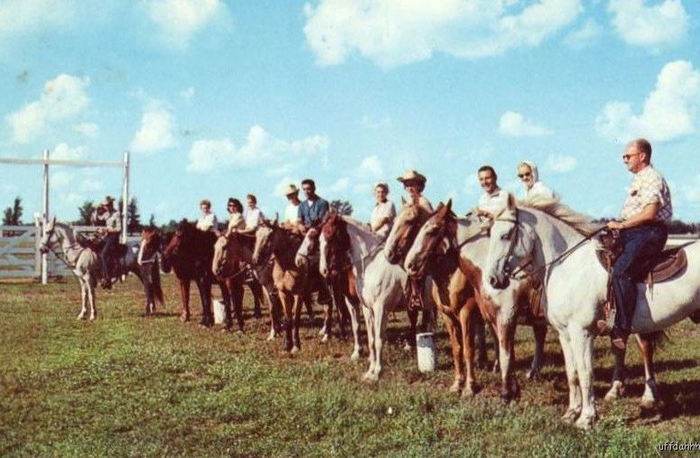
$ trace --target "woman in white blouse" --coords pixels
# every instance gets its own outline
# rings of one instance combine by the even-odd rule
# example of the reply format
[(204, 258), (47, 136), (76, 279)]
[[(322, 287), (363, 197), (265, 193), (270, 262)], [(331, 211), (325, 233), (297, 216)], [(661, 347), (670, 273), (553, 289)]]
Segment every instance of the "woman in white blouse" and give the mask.
[(518, 164), (517, 169), (518, 176), (524, 184), (525, 188), (524, 200), (542, 199), (559, 200), (559, 196), (539, 180), (539, 175), (537, 167), (532, 161), (524, 160)]

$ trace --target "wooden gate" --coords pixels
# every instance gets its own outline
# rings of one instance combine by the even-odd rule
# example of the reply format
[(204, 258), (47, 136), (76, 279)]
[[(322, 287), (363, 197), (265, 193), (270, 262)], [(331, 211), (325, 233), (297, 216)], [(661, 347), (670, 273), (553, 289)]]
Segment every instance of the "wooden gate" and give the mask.
[(40, 238), (36, 236), (41, 230), (36, 226), (0, 226), (0, 278), (36, 278), (40, 276), (41, 270), (41, 257), (38, 251), (38, 245)]

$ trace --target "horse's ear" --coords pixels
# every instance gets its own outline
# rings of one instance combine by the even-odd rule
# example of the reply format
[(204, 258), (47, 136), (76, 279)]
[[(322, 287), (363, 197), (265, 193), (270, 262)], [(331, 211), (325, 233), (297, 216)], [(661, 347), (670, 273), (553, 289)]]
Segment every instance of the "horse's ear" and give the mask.
[(447, 212), (451, 212), (452, 203), (452, 199), (450, 198), (447, 203), (446, 205), (447, 211)]
[(508, 197), (508, 209), (512, 211), (516, 209), (516, 200), (513, 194), (509, 192)]
[(54, 215), (51, 219), (50, 223), (51, 227), (54, 227), (56, 223), (56, 216)]

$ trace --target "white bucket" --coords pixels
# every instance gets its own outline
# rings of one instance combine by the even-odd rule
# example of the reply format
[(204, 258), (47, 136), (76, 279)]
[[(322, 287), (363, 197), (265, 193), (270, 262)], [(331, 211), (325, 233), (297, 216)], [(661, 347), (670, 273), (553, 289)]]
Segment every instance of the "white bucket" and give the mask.
[(224, 323), (225, 319), (225, 307), (223, 302), (219, 300), (213, 300), (212, 305), (213, 306), (214, 320), (215, 324), (220, 324)]
[(436, 366), (436, 353), (433, 338), (433, 332), (418, 333), (416, 336), (417, 359), (419, 371), (424, 373), (434, 371)]

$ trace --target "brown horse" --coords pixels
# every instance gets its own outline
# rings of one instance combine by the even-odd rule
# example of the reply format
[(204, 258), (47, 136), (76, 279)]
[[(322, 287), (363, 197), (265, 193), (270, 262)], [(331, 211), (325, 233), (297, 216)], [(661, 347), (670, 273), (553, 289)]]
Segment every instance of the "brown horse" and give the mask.
[[(211, 269), (214, 252), (214, 245), (217, 237), (213, 232), (200, 230), (186, 220), (182, 220), (177, 230), (173, 233), (165, 247), (163, 255), (163, 270), (168, 273), (172, 269), (179, 281), (182, 304), (181, 320), (187, 322), (190, 318), (189, 297), (191, 281), (195, 281), (198, 288), (202, 305), (202, 318), (199, 324), (205, 327), (212, 327), (214, 322), (211, 299), (211, 288), (214, 278)], [(221, 290), (225, 302), (230, 301), (226, 288), (222, 286)]]
[(138, 274), (143, 284), (146, 298), (145, 309), (145, 314), (148, 315), (155, 313), (155, 306), (156, 302), (162, 306), (164, 305), (163, 291), (161, 286), (160, 271), (158, 256), (162, 249), (162, 238), (159, 230), (153, 227), (147, 227), (142, 230), (141, 240), (137, 257), (137, 264), (139, 267)]
[[(324, 219), (319, 228), (314, 228), (307, 231), (304, 241), (297, 252), (296, 259), (296, 265), (301, 266), (313, 255), (318, 251), (319, 235), (323, 234), (328, 246), (325, 256), (327, 263), (320, 270), (321, 276), (325, 278), (330, 287), (334, 301), (341, 316), (339, 324), (341, 338), (345, 338), (347, 324), (350, 322), (354, 340), (354, 345), (351, 361), (358, 360), (361, 355), (361, 347), (359, 331), (360, 299), (357, 290), (356, 279), (349, 253), (351, 247), (345, 221), (336, 211), (331, 210)], [(323, 328), (330, 334), (332, 323), (332, 308), (328, 305)]]
[(286, 336), (285, 349), (292, 353), (298, 352), (301, 347), (299, 332), (301, 308), (304, 299), (309, 294), (307, 270), (305, 266), (298, 267), (295, 262), (295, 255), (303, 240), (301, 235), (285, 228), (281, 227), (275, 221), (258, 227), (255, 234), (255, 245), (252, 260), (253, 265), (260, 266), (267, 264), (269, 260), (273, 258), (272, 278), (281, 300), (286, 320), (285, 332)]
[(226, 236), (220, 236), (214, 246), (214, 254), (212, 262), (212, 271), (214, 275), (227, 291), (231, 301), (225, 301), (225, 319), (224, 326), (226, 330), (231, 330), (233, 326), (233, 313), (235, 313), (240, 332), (244, 331), (244, 318), (242, 308), (243, 296), (244, 292), (243, 287), (246, 272), (244, 262), (245, 258), (250, 259), (249, 249), (247, 257), (244, 253), (246, 240), (251, 238), (233, 233)]
[[(477, 262), (485, 262), (488, 251), (488, 236), (483, 230), (479, 221), (475, 218), (457, 220), (451, 209), (451, 201), (446, 205), (440, 204), (435, 213), (425, 222), (405, 260), (405, 267), (410, 275), (422, 276), (427, 273), (435, 279), (436, 285), (433, 294), (449, 331), (455, 370), (455, 380), (450, 391), (462, 391), (462, 396), (472, 396), (475, 392), (473, 345), (469, 336), (472, 319), (477, 311), (492, 325), (499, 339), (502, 381), (501, 396), (506, 401), (518, 395), (519, 388), (512, 374), (513, 346), (514, 332), (506, 332), (500, 325), (499, 307), (482, 292), (482, 274)], [(546, 324), (532, 321), (536, 337), (536, 352), (530, 374), (536, 373), (539, 369), (546, 331)], [(513, 289), (515, 301), (525, 308), (530, 304), (532, 289), (530, 283), (524, 282)]]

